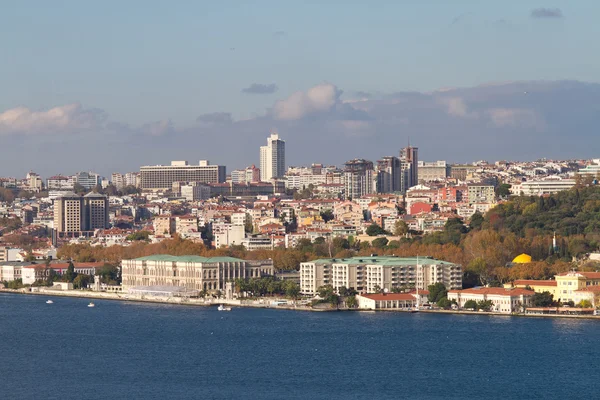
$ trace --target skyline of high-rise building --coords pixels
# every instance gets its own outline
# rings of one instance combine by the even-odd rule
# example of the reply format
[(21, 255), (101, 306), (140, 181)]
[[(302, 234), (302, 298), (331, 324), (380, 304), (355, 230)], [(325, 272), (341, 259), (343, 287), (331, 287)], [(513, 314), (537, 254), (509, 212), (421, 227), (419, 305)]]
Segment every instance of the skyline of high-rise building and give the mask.
[(279, 178), (284, 176), (285, 172), (285, 141), (279, 138), (278, 133), (272, 133), (267, 139), (267, 146), (260, 146), (260, 180), (264, 182), (269, 181), (274, 178)]
[(53, 207), (54, 209), (54, 230), (57, 237), (72, 236), (80, 236), (98, 229), (109, 228), (109, 212), (108, 197), (100, 194), (91, 192), (84, 196), (79, 195), (71, 192), (68, 192), (54, 199)]
[(353, 199), (358, 198), (366, 194), (370, 194), (375, 192), (376, 180), (372, 162), (364, 159), (353, 159), (345, 163), (344, 175), (345, 177), (345, 195), (346, 199)]
[(418, 148), (409, 145), (408, 146), (400, 150), (400, 155), (402, 174), (402, 178), (401, 191), (404, 192), (409, 188), (418, 184)]

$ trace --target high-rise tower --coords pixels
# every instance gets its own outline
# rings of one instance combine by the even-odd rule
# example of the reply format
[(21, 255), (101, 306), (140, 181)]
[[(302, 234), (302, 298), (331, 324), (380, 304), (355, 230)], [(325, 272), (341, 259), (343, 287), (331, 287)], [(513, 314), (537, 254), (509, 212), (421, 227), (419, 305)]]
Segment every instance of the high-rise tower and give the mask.
[(273, 178), (283, 177), (285, 173), (285, 141), (279, 139), (279, 135), (276, 133), (272, 133), (267, 139), (267, 146), (260, 146), (260, 178), (262, 182), (269, 181)]
[(402, 187), (403, 185), (402, 191), (405, 191), (409, 188), (418, 184), (418, 148), (410, 146), (403, 148), (400, 152), (400, 156), (403, 174), (403, 178)]

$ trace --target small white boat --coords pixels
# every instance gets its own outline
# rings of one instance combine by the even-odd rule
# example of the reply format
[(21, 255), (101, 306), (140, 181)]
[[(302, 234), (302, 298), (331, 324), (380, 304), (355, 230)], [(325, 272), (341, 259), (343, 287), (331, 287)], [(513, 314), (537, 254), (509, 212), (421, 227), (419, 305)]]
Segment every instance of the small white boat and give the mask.
[(231, 307), (227, 307), (221, 304), (221, 305), (218, 306), (218, 311), (231, 311)]
[(88, 305), (88, 307), (95, 307), (95, 304), (92, 302), (91, 301)]
[(55, 303), (51, 300), (48, 300), (47, 299), (46, 304), (52, 304)]

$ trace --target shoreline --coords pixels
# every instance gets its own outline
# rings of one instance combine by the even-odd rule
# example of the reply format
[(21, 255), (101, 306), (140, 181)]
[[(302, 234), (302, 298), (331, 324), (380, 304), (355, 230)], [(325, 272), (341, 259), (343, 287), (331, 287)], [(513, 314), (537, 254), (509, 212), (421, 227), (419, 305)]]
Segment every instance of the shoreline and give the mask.
[(380, 310), (332, 308), (315, 308), (308, 306), (303, 306), (292, 303), (275, 305), (271, 303), (282, 299), (249, 300), (203, 299), (188, 299), (176, 297), (162, 298), (115, 293), (84, 291), (74, 290), (70, 291), (50, 290), (46, 289), (37, 292), (25, 291), (21, 289), (0, 289), (0, 293), (24, 295), (77, 298), (116, 301), (174, 305), (198, 307), (211, 307), (221, 305), (243, 308), (259, 308), (277, 310), (285, 310), (309, 312), (354, 312), (377, 313), (381, 312), (388, 313), (413, 313), (465, 315), (473, 315), (499, 317), (557, 318), (576, 319), (600, 320), (600, 316), (588, 315), (546, 314), (502, 313), (452, 310), (419, 310), (418, 312), (401, 310), (380, 309)]

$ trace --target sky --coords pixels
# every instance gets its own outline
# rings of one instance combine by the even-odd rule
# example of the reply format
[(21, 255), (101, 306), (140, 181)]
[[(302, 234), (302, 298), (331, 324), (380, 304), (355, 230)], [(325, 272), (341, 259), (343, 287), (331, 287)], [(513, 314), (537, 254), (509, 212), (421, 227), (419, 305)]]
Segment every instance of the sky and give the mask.
[(277, 131), (286, 142), (288, 166), (317, 162), (338, 165), (356, 156), (373, 160), (394, 154), (409, 141), (420, 149), (420, 159), (460, 162), (488, 159), (583, 158), (600, 157), (595, 143), (600, 115), (600, 55), (594, 44), (600, 33), (600, 26), (596, 23), (600, 2), (588, 0), (568, 1), (469, 1), (465, 0), (363, 1), (348, 0), (294, 1), (101, 1), (0, 1), (0, 55), (0, 176), (21, 176), (31, 169), (45, 176), (91, 170), (105, 174), (138, 170), (141, 165), (167, 164), (172, 160), (209, 160), (230, 170), (258, 163), (259, 151), (270, 131)]

